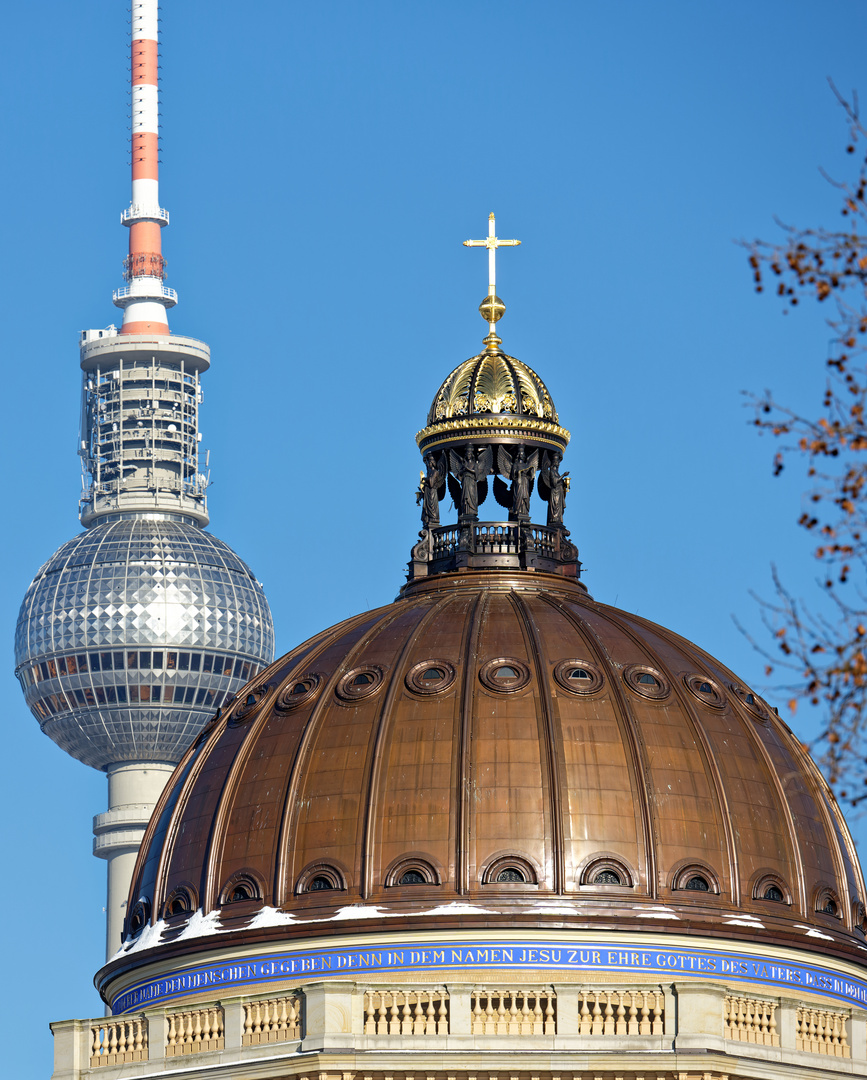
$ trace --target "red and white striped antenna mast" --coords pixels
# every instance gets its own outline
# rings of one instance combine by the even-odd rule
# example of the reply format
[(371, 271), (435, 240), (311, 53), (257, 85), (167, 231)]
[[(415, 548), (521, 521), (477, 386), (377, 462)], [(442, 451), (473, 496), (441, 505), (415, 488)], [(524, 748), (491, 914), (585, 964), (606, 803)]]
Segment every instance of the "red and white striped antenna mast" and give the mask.
[(169, 221), (169, 213), (159, 205), (159, 5), (158, 0), (131, 0), (131, 204), (121, 215), (121, 222), (129, 228), (129, 253), (124, 264), (125, 286), (114, 291), (113, 302), (124, 310), (121, 334), (169, 334), (167, 310), (177, 303), (177, 293), (163, 284), (166, 266), (161, 249), (161, 230)]

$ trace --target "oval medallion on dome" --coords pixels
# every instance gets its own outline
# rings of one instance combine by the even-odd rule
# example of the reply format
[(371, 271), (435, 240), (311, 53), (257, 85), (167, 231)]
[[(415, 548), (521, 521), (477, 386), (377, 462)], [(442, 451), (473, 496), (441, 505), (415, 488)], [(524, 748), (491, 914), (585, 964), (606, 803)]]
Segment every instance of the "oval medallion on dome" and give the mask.
[(322, 678), (319, 673), (309, 672), (299, 677), (294, 675), (280, 691), (275, 702), (276, 708), (283, 710), (289, 710), (297, 708), (313, 699), (317, 695), (322, 683)]
[(601, 670), (597, 665), (585, 660), (571, 660), (567, 659), (559, 662), (554, 669), (554, 676), (560, 686), (572, 693), (581, 694), (587, 694), (594, 693), (602, 688), (604, 680)]
[(377, 691), (383, 682), (383, 669), (377, 665), (354, 668), (345, 674), (337, 684), (337, 696), (348, 701), (355, 701), (368, 697)]
[(455, 676), (455, 669), (453, 664), (443, 659), (424, 660), (414, 665), (407, 674), (405, 681), (408, 687), (416, 693), (427, 695), (440, 693), (446, 690), (453, 683)]

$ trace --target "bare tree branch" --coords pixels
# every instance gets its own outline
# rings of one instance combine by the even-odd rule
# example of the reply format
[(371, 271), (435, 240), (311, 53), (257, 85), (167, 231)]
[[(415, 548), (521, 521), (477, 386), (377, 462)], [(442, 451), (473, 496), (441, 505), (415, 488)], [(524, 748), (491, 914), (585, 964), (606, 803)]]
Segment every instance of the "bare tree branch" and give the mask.
[(832, 335), (826, 360), (827, 382), (816, 416), (804, 416), (777, 401), (770, 392), (750, 396), (756, 428), (782, 440), (774, 459), (774, 474), (778, 476), (792, 459), (804, 463), (809, 484), (806, 497), (810, 509), (801, 513), (798, 524), (816, 538), (813, 554), (820, 569), (819, 587), (834, 618), (816, 612), (792, 595), (773, 569), (774, 600), (758, 599), (761, 617), (777, 649), (772, 655), (750, 637), (754, 646), (768, 661), (767, 676), (779, 669), (792, 675), (786, 687), (792, 712), (801, 700), (823, 708), (826, 720), (814, 744), (830, 781), (841, 797), (856, 805), (867, 799), (867, 582), (867, 204), (864, 199), (867, 188), (867, 132), (860, 120), (857, 94), (847, 101), (831, 82), (831, 89), (846, 114), (849, 130), (848, 153), (857, 156), (858, 163), (853, 180), (826, 179), (841, 195), (844, 230), (802, 229), (778, 222), (784, 235), (777, 244), (759, 240), (745, 243), (757, 292), (772, 282), (787, 311), (805, 299), (832, 303), (835, 312), (827, 321)]

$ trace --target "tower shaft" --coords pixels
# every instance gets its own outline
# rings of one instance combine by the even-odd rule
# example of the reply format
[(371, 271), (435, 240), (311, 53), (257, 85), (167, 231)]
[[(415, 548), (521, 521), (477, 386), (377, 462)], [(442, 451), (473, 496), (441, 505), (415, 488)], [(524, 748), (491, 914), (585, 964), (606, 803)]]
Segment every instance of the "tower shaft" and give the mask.
[(131, 878), (137, 854), (152, 812), (174, 768), (172, 764), (161, 762), (138, 762), (114, 765), (107, 768), (109, 809), (93, 818), (94, 837), (93, 854), (107, 861), (106, 939), (106, 957), (110, 958), (117, 950), (121, 940)]
[(16, 630), (16, 672), (28, 705), (44, 733), (75, 758), (108, 774), (109, 806), (94, 819), (94, 854), (108, 863), (107, 955), (112, 956), (121, 943), (129, 882), (138, 847), (168, 775), (209, 719), (273, 658), (273, 623), (261, 583), (231, 549), (207, 531), (207, 458), (200, 463), (199, 409), (203, 399), (200, 379), (210, 366), (210, 348), (199, 340), (170, 333), (166, 312), (178, 299), (166, 285), (160, 233), (170, 218), (159, 202), (158, 0), (131, 0), (132, 169), (130, 206), (120, 214), (129, 238), (123, 285), (112, 298), (123, 311), (123, 327), (84, 330), (79, 339), (82, 380), (80, 442), (83, 484), (78, 513), (86, 531), (61, 546), (38, 572), (22, 602)]

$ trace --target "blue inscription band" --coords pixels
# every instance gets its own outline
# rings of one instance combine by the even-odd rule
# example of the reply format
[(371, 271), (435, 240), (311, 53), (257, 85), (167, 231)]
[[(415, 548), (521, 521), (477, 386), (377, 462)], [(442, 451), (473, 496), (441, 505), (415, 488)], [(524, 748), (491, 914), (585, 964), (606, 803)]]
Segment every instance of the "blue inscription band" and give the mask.
[(118, 996), (112, 1004), (113, 1015), (141, 1009), (196, 992), (214, 989), (241, 989), (249, 984), (304, 981), (305, 977), (357, 976), (379, 971), (440, 971), (444, 974), (468, 967), (495, 970), (503, 968), (585, 972), (638, 972), (669, 977), (724, 977), (726, 981), (758, 983), (768, 987), (817, 993), (860, 1007), (867, 1007), (867, 982), (813, 965), (778, 961), (762, 955), (686, 948), (658, 949), (645, 946), (588, 944), (573, 947), (532, 940), (519, 943), (436, 943), (421, 947), (396, 945), (383, 948), (312, 950), (250, 958), (190, 968), (175, 974), (141, 982)]

